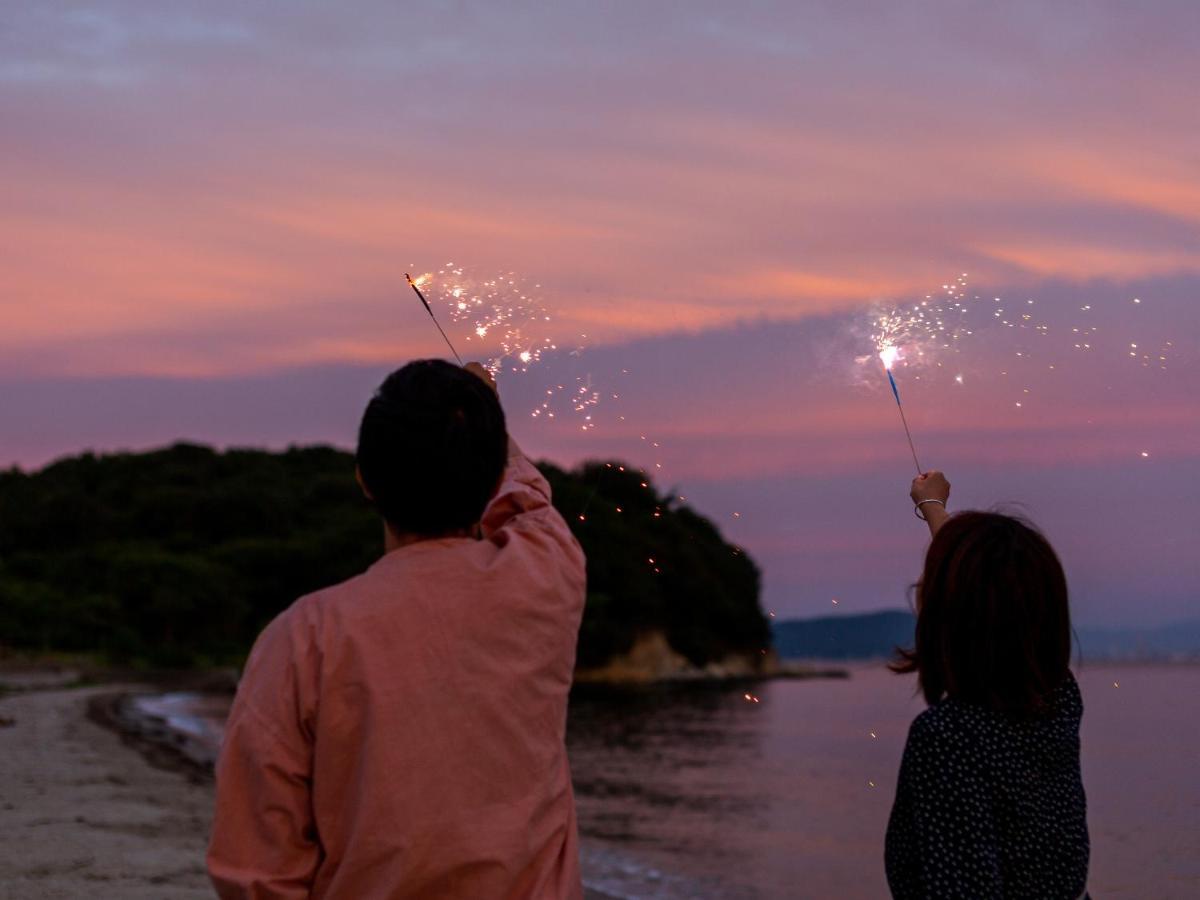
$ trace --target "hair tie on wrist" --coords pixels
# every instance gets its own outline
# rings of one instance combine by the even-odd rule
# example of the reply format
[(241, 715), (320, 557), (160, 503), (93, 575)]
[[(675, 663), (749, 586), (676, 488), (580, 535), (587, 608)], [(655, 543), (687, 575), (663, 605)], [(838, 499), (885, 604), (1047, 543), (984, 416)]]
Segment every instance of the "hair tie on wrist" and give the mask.
[(943, 506), (944, 510), (946, 507), (945, 501), (933, 498), (922, 500), (917, 502), (914, 507), (914, 515), (923, 521), (928, 521), (921, 511), (922, 506), (927, 503), (937, 503)]

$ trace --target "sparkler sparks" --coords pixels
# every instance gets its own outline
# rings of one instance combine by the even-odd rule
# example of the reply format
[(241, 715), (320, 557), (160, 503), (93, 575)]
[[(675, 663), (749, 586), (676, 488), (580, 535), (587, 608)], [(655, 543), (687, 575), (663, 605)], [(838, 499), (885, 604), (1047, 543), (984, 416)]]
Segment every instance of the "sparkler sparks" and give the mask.
[[(967, 290), (967, 273), (962, 273), (958, 278), (942, 286), (941, 294), (928, 294), (920, 301), (904, 305), (877, 306), (871, 313), (873, 323), (871, 338), (876, 353), (889, 371), (900, 360), (922, 361), (925, 356), (939, 350), (951, 350), (959, 340), (974, 333), (967, 323), (970, 301)], [(994, 317), (1003, 316), (1003, 308), (994, 311)]]
[[(450, 339), (442, 329), (435, 310), (443, 311), (452, 326), (460, 326), (464, 342), (480, 344), (485, 367), (496, 376), (502, 369), (519, 374), (527, 373), (550, 354), (564, 353), (573, 358), (581, 357), (589, 341), (586, 334), (569, 335), (569, 340), (561, 339), (551, 331), (556, 318), (541, 297), (541, 284), (531, 284), (512, 271), (493, 276), (477, 277), (467, 267), (449, 262), (435, 272), (426, 272), (408, 280), (455, 355), (459, 358)], [(542, 399), (530, 413), (532, 417), (554, 420), (564, 415), (576, 415), (580, 421), (579, 429), (587, 433), (596, 427), (594, 408), (601, 402), (602, 393), (593, 386), (591, 374), (581, 374), (568, 381), (546, 389)]]
[[(1063, 391), (1080, 382), (1081, 375), (1067, 364), (1069, 356), (1097, 357), (1087, 368), (1110, 363), (1105, 373), (1129, 372), (1121, 364), (1166, 372), (1180, 350), (1153, 330), (1164, 326), (1146, 315), (1145, 298), (1131, 298), (1138, 311), (1134, 321), (1117, 313), (1132, 301), (1129, 297), (1073, 299), (1065, 303), (1045, 303), (1030, 297), (1012, 298), (971, 292), (966, 272), (916, 301), (878, 304), (853, 328), (857, 380), (878, 383), (878, 365), (883, 364), (918, 471), (922, 471), (915, 450), (898, 384), (949, 383), (964, 394), (973, 394), (989, 383), (1000, 386), (1005, 401), (995, 409), (1000, 416), (1027, 416), (1056, 399), (1068, 400)], [(1037, 373), (1056, 373), (1050, 390), (1032, 391)], [(1116, 387), (1112, 383), (1102, 386), (1110, 392)], [(949, 398), (944, 394), (937, 399), (944, 404)], [(862, 352), (868, 344), (873, 352)]]
[[(547, 331), (554, 319), (539, 295), (541, 284), (530, 285), (513, 271), (487, 277), (477, 277), (464, 266), (449, 262), (435, 272), (427, 272), (409, 281), (425, 302), (427, 310), (433, 315), (432, 307), (445, 308), (451, 322), (468, 329), (467, 341), (485, 342), (486, 366), (494, 375), (506, 366), (512, 371), (523, 372), (541, 360), (543, 354), (558, 350), (560, 342)], [(577, 350), (582, 350), (583, 344), (576, 343)], [(586, 341), (586, 335), (579, 335), (580, 340)]]
[[(526, 373), (550, 354), (580, 359), (589, 339), (586, 334), (572, 335), (565, 343), (549, 331), (554, 318), (540, 296), (541, 284), (530, 285), (513, 271), (481, 279), (462, 266), (449, 261), (436, 272), (427, 272), (409, 280), (436, 324), (435, 308), (445, 310), (449, 321), (469, 332), (464, 340), (481, 342), (488, 351), (486, 366), (494, 375), (502, 369), (517, 373)], [(590, 372), (568, 377), (543, 389), (540, 400), (530, 412), (531, 418), (558, 421), (565, 417), (575, 417), (580, 431), (589, 432), (597, 428), (597, 408), (606, 397), (619, 402), (620, 393), (597, 387)], [(660, 444), (641, 435), (641, 440), (653, 446), (653, 457), (659, 457)], [(664, 467), (660, 458), (653, 458), (654, 471), (661, 473)], [(662, 510), (656, 506), (651, 515), (662, 519)], [(586, 504), (577, 521), (586, 523)], [(643, 489), (650, 490), (648, 480), (640, 482)], [(629, 369), (621, 369), (620, 376), (629, 376)], [(656, 573), (660, 571), (658, 564), (650, 562)]]
[[(877, 357), (891, 373), (907, 372), (914, 383), (925, 377), (952, 374), (954, 384), (965, 386), (967, 363), (975, 361), (975, 376), (994, 377), (996, 373), (979, 372), (983, 360), (994, 359), (997, 350), (1013, 359), (1011, 372), (1006, 368), (997, 374), (1016, 379), (1034, 372), (1026, 363), (1037, 362), (1043, 371), (1062, 371), (1062, 356), (1069, 354), (1099, 354), (1115, 362), (1118, 355), (1147, 369), (1166, 370), (1179, 351), (1172, 343), (1145, 333), (1150, 323), (1142, 318), (1134, 326), (1121, 322), (1123, 330), (1140, 332), (1123, 334), (1112, 314), (1116, 307), (1130, 302), (1144, 310), (1143, 297), (1049, 305), (1028, 297), (1013, 301), (1000, 296), (984, 296), (970, 291), (966, 272), (915, 302), (877, 305), (871, 309), (866, 336), (875, 352), (856, 356), (862, 379), (875, 380), (874, 362)], [(1031, 405), (1030, 388), (1016, 381), (1009, 409), (1022, 411)]]

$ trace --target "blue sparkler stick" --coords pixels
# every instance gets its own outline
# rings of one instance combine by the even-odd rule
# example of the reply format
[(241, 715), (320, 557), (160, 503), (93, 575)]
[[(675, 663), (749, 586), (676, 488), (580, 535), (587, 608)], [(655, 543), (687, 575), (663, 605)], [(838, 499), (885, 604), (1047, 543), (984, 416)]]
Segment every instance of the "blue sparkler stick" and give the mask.
[(897, 386), (891, 370), (887, 368), (887, 374), (895, 399), (899, 407), (901, 404)]
[(920, 475), (924, 472), (918, 460), (910, 430), (908, 425), (896, 382), (890, 367), (885, 365), (885, 370), (887, 374), (890, 385), (894, 395), (915, 465), (917, 470), (917, 474)]

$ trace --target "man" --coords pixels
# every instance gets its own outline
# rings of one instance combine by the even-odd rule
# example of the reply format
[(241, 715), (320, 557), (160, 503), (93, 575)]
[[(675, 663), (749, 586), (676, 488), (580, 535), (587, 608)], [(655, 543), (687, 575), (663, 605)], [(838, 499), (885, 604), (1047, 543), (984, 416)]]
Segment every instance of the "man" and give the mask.
[(550, 502), (549, 484), (509, 439), (494, 382), (478, 363), (464, 370), (437, 360), (410, 363), (387, 378), (362, 416), (357, 455), (359, 483), (384, 519), (385, 553), (366, 573), (300, 599), (265, 628), (249, 657), (228, 724), (217, 772), (217, 808), (208, 861), (210, 875), (221, 898), (359, 900), (402, 898), (581, 898), (574, 804), (564, 740), (566, 710), (586, 584), (583, 552)]

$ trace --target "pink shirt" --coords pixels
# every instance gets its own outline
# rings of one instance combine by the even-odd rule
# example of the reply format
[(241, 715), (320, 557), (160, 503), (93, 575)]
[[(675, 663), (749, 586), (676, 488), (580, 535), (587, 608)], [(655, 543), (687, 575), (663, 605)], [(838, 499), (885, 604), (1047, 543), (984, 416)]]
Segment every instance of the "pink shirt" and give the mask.
[(301, 598), (263, 630), (252, 651), (230, 716), (217, 772), (216, 818), (207, 860), (211, 877), (221, 898), (324, 898), (328, 900), (373, 900), (387, 898), (581, 898), (574, 802), (564, 741), (566, 711), (585, 590), (585, 555), (550, 502), (549, 485), (529, 461), (513, 452), (501, 488), (483, 516), (483, 539), (449, 538), (415, 543), (387, 553), (366, 572), (337, 586)]

